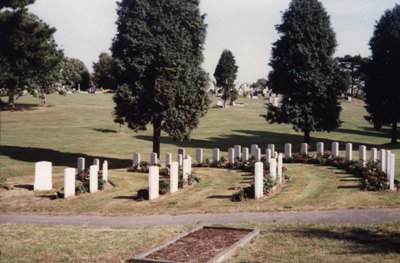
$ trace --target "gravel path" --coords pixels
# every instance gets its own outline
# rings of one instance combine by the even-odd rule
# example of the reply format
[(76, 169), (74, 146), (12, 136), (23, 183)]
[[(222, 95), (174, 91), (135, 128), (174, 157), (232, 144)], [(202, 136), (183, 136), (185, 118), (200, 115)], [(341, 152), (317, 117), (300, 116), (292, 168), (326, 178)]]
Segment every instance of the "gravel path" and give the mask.
[(140, 227), (164, 225), (170, 225), (193, 224), (199, 223), (206, 224), (227, 224), (247, 222), (258, 223), (293, 223), (297, 222), (306, 223), (364, 224), (381, 224), (387, 222), (400, 221), (400, 208), (371, 208), (367, 209), (349, 209), (327, 210), (299, 211), (260, 213), (234, 213), (212, 214), (192, 214), (172, 216), (168, 215), (144, 216), (96, 216), (82, 215), (60, 216), (36, 215), (0, 215), (0, 223), (29, 224), (44, 224), (67, 225), (97, 227)]

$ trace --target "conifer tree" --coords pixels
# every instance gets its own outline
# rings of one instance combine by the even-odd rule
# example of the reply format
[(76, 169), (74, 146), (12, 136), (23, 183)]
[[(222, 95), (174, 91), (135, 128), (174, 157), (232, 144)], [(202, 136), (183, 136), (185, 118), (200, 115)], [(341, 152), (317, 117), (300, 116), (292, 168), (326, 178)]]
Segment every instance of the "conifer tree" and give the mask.
[(214, 76), (216, 80), (216, 87), (222, 87), (223, 91), (222, 98), (224, 101), (224, 107), (226, 106), (226, 102), (229, 98), (231, 101), (231, 105), (237, 97), (237, 93), (234, 82), (235, 82), (237, 75), (238, 67), (236, 64), (235, 58), (230, 50), (224, 50), (222, 53), (218, 63), (215, 70)]

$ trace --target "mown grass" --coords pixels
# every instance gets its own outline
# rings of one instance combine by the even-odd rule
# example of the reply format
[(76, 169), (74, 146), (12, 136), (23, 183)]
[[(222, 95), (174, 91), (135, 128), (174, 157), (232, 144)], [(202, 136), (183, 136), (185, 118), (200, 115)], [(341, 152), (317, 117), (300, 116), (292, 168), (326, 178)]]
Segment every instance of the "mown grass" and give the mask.
[[(400, 223), (389, 223), (381, 225), (287, 224), (246, 224), (231, 225), (235, 227), (257, 228), (261, 229), (260, 234), (244, 247), (238, 249), (236, 253), (224, 262), (238, 262), (398, 262), (400, 258)], [(0, 228), (0, 245), (1, 251), (0, 262), (122, 262), (131, 258), (135, 255), (155, 246), (164, 240), (175, 235), (197, 227), (193, 225), (179, 226), (167, 226), (132, 229), (89, 228), (82, 227), (2, 224)]]

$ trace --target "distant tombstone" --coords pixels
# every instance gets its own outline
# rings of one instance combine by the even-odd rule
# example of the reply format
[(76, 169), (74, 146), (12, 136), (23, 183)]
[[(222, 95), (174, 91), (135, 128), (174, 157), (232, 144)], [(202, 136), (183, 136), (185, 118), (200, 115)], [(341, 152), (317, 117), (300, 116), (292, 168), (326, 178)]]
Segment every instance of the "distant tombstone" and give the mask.
[(391, 171), (391, 154), (392, 154), (390, 150), (386, 150), (386, 171), (388, 181), (390, 178), (389, 179), (389, 174)]
[(108, 181), (108, 161), (104, 161), (103, 164), (102, 174), (103, 178), (104, 181)]
[(259, 148), (258, 147), (255, 151), (255, 156), (254, 157), (256, 162), (259, 162), (261, 159), (261, 149)]
[(149, 200), (153, 200), (158, 198), (159, 196), (159, 167), (157, 166), (150, 166), (149, 169), (149, 179), (148, 177), (149, 185)]
[(332, 142), (332, 151), (331, 149), (332, 154), (334, 157), (338, 157), (339, 155), (339, 143), (337, 142)]
[(301, 154), (303, 154), (307, 155), (308, 153), (308, 144), (306, 143), (302, 143), (301, 146)]
[(220, 150), (218, 148), (214, 148), (213, 150), (212, 161), (214, 162), (218, 162), (220, 159)]
[(395, 185), (394, 181), (395, 175), (395, 154), (391, 154), (391, 163), (390, 161), (391, 166), (390, 169), (391, 173), (390, 171), (389, 186), (390, 190), (393, 191), (395, 190)]
[(292, 158), (292, 145), (290, 143), (286, 143), (285, 146), (285, 158)]
[(166, 166), (170, 166), (170, 165), (172, 162), (172, 155), (171, 153), (167, 153), (166, 155), (165, 153), (165, 162)]
[(352, 161), (352, 152), (353, 150), (352, 143), (346, 143), (346, 153), (345, 160), (348, 161)]
[(322, 142), (318, 142), (317, 145), (317, 156), (322, 156), (324, 152), (324, 143)]
[(73, 168), (67, 168), (65, 169), (64, 170), (64, 198), (67, 198), (75, 196), (75, 169)]
[(188, 165), (189, 175), (193, 174), (192, 173), (192, 159), (190, 155), (187, 155), (188, 163)]
[(182, 154), (183, 157), (185, 157), (185, 149), (181, 148), (179, 148), (178, 151), (178, 155), (181, 154)]
[(170, 192), (173, 193), (177, 192), (178, 190), (178, 180), (179, 170), (179, 166), (178, 162), (172, 162), (170, 165)]
[(259, 199), (263, 197), (263, 163), (261, 162), (256, 162), (254, 168), (254, 183), (255, 199)]
[(43, 161), (41, 162), (37, 162), (35, 165), (35, 175), (34, 190), (43, 191), (53, 190), (52, 189), (52, 162)]
[(265, 160), (266, 158), (266, 163), (268, 163), (269, 164), (272, 157), (272, 154), (271, 149), (266, 149)]
[(271, 150), (271, 153), (275, 153), (275, 144), (268, 144), (267, 148)]
[(93, 164), (95, 165), (90, 166), (89, 183), (89, 187), (90, 193), (96, 193), (98, 190), (98, 173), (99, 169), (97, 165)]
[(235, 153), (235, 149), (233, 148), (229, 148), (228, 151), (228, 163), (233, 164), (234, 162)]
[(242, 150), (242, 156), (241, 158), (242, 162), (247, 162), (249, 159), (249, 149), (246, 147), (245, 146)]
[(150, 156), (150, 165), (157, 165), (158, 163), (158, 157), (157, 153), (151, 153)]
[(370, 161), (374, 163), (377, 161), (378, 153), (378, 152), (377, 148), (372, 148), (371, 151), (371, 156)]
[(93, 161), (93, 165), (95, 165), (99, 168), (97, 169), (100, 170), (100, 160), (98, 159), (94, 159)]
[(190, 165), (190, 160), (188, 159), (184, 159), (183, 162), (182, 172), (183, 176), (183, 181), (186, 182), (188, 181), (188, 176), (189, 178), (191, 163)]
[(239, 158), (240, 160), (241, 156), (241, 146), (239, 145), (235, 145), (234, 148), (234, 159)]
[(136, 152), (134, 153), (133, 154), (133, 166), (135, 166), (139, 165), (141, 161), (141, 157), (140, 153)]
[(270, 175), (273, 180), (276, 180), (277, 172), (277, 159), (273, 158), (270, 161)]
[(85, 158), (81, 157), (80, 156), (77, 160), (77, 169), (78, 173), (82, 172), (85, 168)]
[(352, 101), (352, 97), (350, 96), (348, 96), (347, 99), (350, 103)]
[(182, 167), (183, 163), (183, 155), (182, 154), (178, 154), (178, 161), (179, 167)]
[(198, 149), (200, 148), (196, 149), (196, 159), (197, 163), (201, 164), (202, 162), (203, 164), (203, 149)]
[(272, 106), (277, 107), (279, 107), (279, 99), (277, 98), (273, 98), (272, 101)]
[(279, 183), (282, 184), (283, 182), (283, 156), (281, 153), (278, 155), (277, 164), (277, 174), (279, 178)]
[(250, 149), (250, 153), (253, 158), (255, 155), (255, 151), (258, 147), (258, 145), (256, 144), (252, 144)]
[(385, 149), (381, 149), (379, 152), (380, 166), (381, 173), (382, 172), (386, 172), (386, 151)]
[(359, 163), (363, 165), (365, 165), (367, 159), (366, 154), (367, 151), (366, 146), (362, 145), (360, 146), (359, 147)]

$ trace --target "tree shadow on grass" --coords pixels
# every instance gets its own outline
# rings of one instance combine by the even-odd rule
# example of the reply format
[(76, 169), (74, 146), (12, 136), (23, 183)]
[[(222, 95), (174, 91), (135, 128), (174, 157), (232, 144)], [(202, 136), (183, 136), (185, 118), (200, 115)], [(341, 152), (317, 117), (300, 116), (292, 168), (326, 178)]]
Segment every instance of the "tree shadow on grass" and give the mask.
[(15, 185), (12, 187), (23, 189), (30, 191), (33, 191), (34, 189), (34, 185), (26, 184), (22, 184), (24, 185)]
[(91, 129), (98, 132), (107, 133), (117, 133), (119, 132), (111, 129), (97, 128), (96, 128)]
[(278, 232), (296, 237), (307, 238), (315, 238), (320, 240), (327, 239), (336, 240), (345, 243), (346, 247), (349, 245), (348, 254), (364, 254), (368, 253), (372, 254), (389, 253), (393, 253), (400, 254), (400, 233), (395, 231), (389, 232), (384, 230), (374, 231), (356, 227), (355, 228), (347, 227), (336, 231), (316, 228), (309, 228), (297, 230), (278, 230)]
[(232, 197), (232, 195), (211, 195), (213, 196), (209, 196), (206, 198), (211, 199), (231, 199)]
[(10, 107), (6, 106), (0, 108), (0, 111), (20, 112), (27, 111), (31, 111), (35, 110), (41, 106), (38, 104), (23, 104), (17, 103), (13, 105), (15, 106), (14, 107)]
[(53, 166), (76, 167), (77, 163), (77, 158), (82, 157), (86, 159), (87, 166), (91, 163), (93, 159), (100, 159), (101, 162), (107, 160), (109, 164), (109, 169), (116, 169), (125, 168), (129, 166), (131, 161), (129, 160), (119, 159), (102, 156), (93, 156), (80, 153), (74, 153), (62, 152), (50, 149), (38, 148), (31, 147), (11, 146), (0, 146), (0, 154), (3, 156), (7, 156), (12, 159), (22, 161), (29, 162), (33, 163), (41, 161), (47, 161), (52, 162)]

